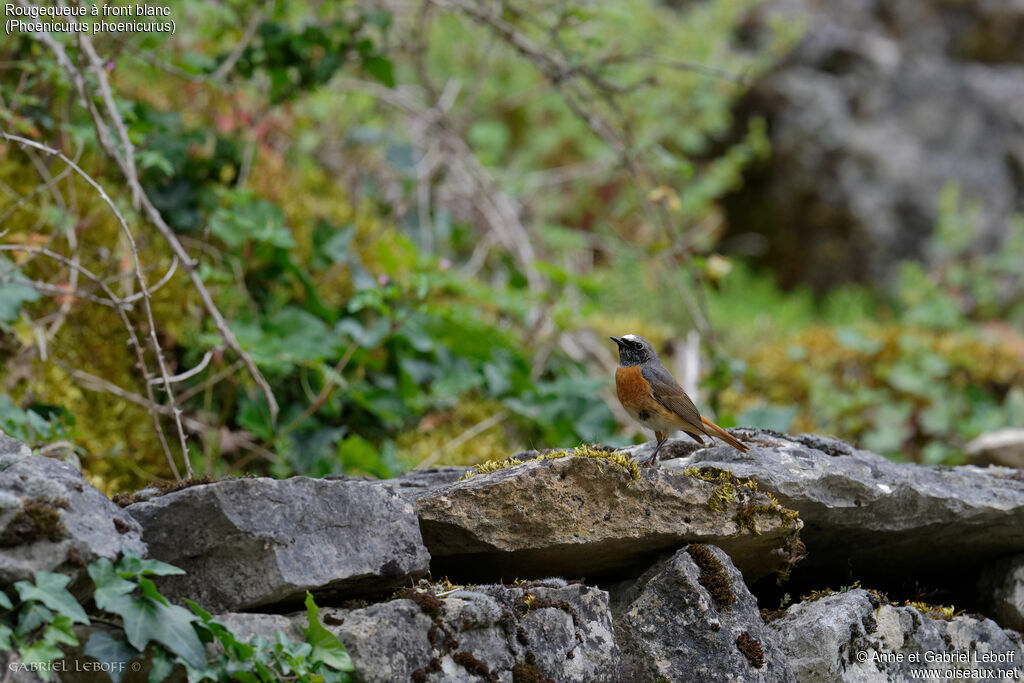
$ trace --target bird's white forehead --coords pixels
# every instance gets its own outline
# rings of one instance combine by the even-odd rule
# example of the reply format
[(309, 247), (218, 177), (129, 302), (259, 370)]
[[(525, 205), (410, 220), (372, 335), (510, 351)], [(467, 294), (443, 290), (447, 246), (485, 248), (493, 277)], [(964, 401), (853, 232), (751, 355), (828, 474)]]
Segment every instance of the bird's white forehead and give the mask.
[(632, 341), (637, 341), (638, 339), (637, 335), (632, 334), (628, 334), (623, 336), (623, 340), (624, 339)]

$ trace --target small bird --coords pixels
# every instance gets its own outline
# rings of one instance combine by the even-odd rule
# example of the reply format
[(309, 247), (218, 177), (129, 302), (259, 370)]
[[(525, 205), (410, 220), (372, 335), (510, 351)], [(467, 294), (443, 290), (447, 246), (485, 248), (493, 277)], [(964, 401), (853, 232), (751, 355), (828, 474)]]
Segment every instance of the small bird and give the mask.
[(681, 430), (700, 444), (705, 444), (702, 435), (712, 436), (712, 432), (729, 445), (745, 454), (749, 448), (717, 425), (702, 417), (694, 404), (671, 374), (661, 363), (657, 353), (649, 341), (638, 335), (628, 334), (622, 337), (609, 337), (618, 345), (619, 365), (615, 374), (617, 394), (619, 401), (629, 414), (642, 425), (653, 430), (657, 439), (657, 445), (654, 452), (646, 462), (651, 465), (657, 461), (658, 454), (672, 430)]

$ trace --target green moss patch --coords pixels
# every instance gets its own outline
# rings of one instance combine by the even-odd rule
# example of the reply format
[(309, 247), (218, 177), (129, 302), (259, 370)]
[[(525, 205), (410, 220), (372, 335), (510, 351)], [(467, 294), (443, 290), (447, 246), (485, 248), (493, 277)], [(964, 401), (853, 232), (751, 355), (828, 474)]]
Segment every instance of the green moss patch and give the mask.
[(913, 608), (932, 619), (948, 621), (965, 613), (965, 610), (958, 610), (953, 606), (936, 605), (920, 601), (911, 601), (907, 600), (904, 605)]
[(586, 457), (593, 458), (601, 462), (606, 461), (626, 471), (632, 480), (640, 479), (640, 469), (638, 463), (632, 459), (626, 454), (606, 447), (593, 445), (582, 445), (571, 450), (563, 449), (546, 451), (533, 458), (523, 460), (513, 457), (488, 461), (476, 466), (461, 477), (460, 481), (468, 479), (476, 475), (509, 468), (528, 463), (559, 459), (565, 457)]
[[(730, 471), (711, 467), (701, 467), (692, 466), (682, 471), (683, 475), (696, 478), (716, 485), (708, 501), (708, 508), (716, 512), (723, 512), (735, 501), (740, 501), (739, 509), (733, 518), (740, 533), (745, 527), (756, 535), (760, 534), (757, 525), (757, 515), (766, 515), (778, 518), (784, 527), (794, 527), (800, 515), (797, 511), (783, 507), (772, 493), (759, 491), (757, 482), (752, 479), (741, 480)], [(768, 502), (756, 506), (752, 501), (755, 495), (766, 497)]]

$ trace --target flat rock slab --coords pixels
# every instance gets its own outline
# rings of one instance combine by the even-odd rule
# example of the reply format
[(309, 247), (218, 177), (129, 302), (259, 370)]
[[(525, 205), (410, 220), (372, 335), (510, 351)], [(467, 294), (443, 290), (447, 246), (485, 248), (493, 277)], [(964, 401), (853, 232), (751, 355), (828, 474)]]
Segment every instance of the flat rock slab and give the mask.
[(0, 586), (31, 577), (40, 570), (63, 572), (73, 577), (72, 589), (80, 587), (86, 592), (91, 585), (85, 573), (85, 565), (100, 558), (114, 559), (125, 550), (140, 555), (146, 553), (139, 526), (133, 518), (107, 498), (102, 492), (90, 485), (75, 467), (65, 462), (31, 454), (28, 448), (16, 440), (0, 435)]
[(321, 480), (296, 477), (284, 480), (261, 478), (229, 480), (187, 488), (126, 508), (141, 523), (150, 556), (182, 568), (187, 575), (161, 578), (160, 587), (167, 596), (191, 598), (208, 609), (219, 611), (245, 610), (263, 606), (301, 604), (307, 590), (322, 598), (333, 599), (385, 592), (427, 573), (430, 558), (423, 545), (414, 507), (387, 489), (370, 482)]
[[(711, 543), (724, 549), (749, 579), (765, 576), (787, 565), (800, 520), (788, 518), (776, 507), (767, 496), (739, 487), (725, 487), (721, 484), (655, 468), (641, 468), (638, 480), (609, 459), (589, 457), (568, 457), (533, 461), (471, 477), (421, 497), (417, 502), (424, 540), (433, 558), (433, 575), (492, 580), (549, 576), (588, 577), (630, 569), (649, 563), (652, 555), (693, 542)], [(748, 524), (737, 521), (745, 512)]]
[(405, 499), (414, 502), (420, 498), (457, 481), (473, 468), (469, 467), (450, 466), (411, 471), (393, 479), (380, 480), (377, 484), (391, 489)]
[(1024, 651), (1019, 633), (1001, 629), (993, 620), (959, 616), (949, 620), (933, 618), (912, 607), (882, 604), (868, 591), (857, 589), (790, 606), (784, 617), (772, 621), (769, 626), (800, 683), (852, 683), (899, 682), (911, 680), (1017, 680), (1024, 665)]
[(617, 639), (624, 656), (624, 680), (643, 681), (733, 681), (779, 683), (795, 681), (775, 638), (761, 618), (756, 600), (744, 584), (742, 576), (722, 550), (707, 545), (692, 545), (655, 565), (615, 600), (614, 615)]
[[(741, 479), (753, 478), (762, 490), (773, 492), (783, 506), (797, 510), (805, 525), (801, 535), (809, 556), (798, 565), (801, 572), (832, 571), (848, 576), (918, 576), (923, 571), (935, 573), (957, 570), (973, 570), (1000, 556), (1024, 552), (1024, 479), (1017, 470), (971, 466), (935, 467), (895, 462), (836, 440), (811, 435), (787, 436), (756, 430), (734, 430), (752, 448), (746, 455), (723, 446), (694, 450), (691, 444), (676, 440), (666, 445), (664, 457), (684, 456), (661, 462), (664, 469), (680, 471), (693, 466), (728, 469)], [(641, 458), (651, 446), (645, 444), (630, 451)]]
[[(409, 590), (404, 597), (358, 609), (322, 608), (320, 615), (322, 623), (342, 640), (355, 666), (353, 678), (367, 683), (401, 681), (469, 682), (492, 681), (556, 681), (569, 683), (616, 682), (624, 679), (619, 676), (620, 653), (615, 641), (607, 592), (579, 584), (567, 585), (564, 581), (552, 580), (519, 586), (473, 586), (449, 592), (440, 597), (429, 591)], [(244, 638), (259, 633), (270, 637), (279, 629), (295, 638), (299, 628), (306, 626), (305, 614), (278, 616), (251, 614), (230, 614), (217, 617)]]

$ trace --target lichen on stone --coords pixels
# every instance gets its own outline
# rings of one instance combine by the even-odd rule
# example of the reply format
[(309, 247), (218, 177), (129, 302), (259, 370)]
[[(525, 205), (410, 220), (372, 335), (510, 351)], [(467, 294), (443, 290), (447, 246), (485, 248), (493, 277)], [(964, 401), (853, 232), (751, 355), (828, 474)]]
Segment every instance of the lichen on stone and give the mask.
[(602, 461), (607, 461), (624, 470), (630, 475), (631, 480), (636, 480), (640, 478), (640, 471), (638, 463), (632, 459), (625, 453), (594, 444), (579, 446), (571, 450), (567, 449), (550, 450), (528, 459), (521, 459), (514, 457), (492, 460), (475, 466), (461, 477), (460, 482), (476, 475), (509, 468), (528, 463), (545, 461), (568, 457), (587, 457), (597, 460), (599, 468)]
[[(799, 517), (798, 511), (784, 508), (772, 493), (759, 491), (757, 482), (753, 479), (741, 480), (730, 471), (711, 467), (700, 468), (692, 466), (684, 470), (681, 474), (715, 484), (715, 488), (708, 500), (708, 508), (715, 512), (724, 512), (734, 501), (741, 500), (739, 508), (733, 518), (737, 526), (737, 534), (746, 528), (756, 535), (760, 535), (756, 519), (757, 515), (765, 515), (777, 517), (784, 528), (794, 526)], [(768, 502), (756, 506), (751, 500), (755, 494), (767, 497)]]

